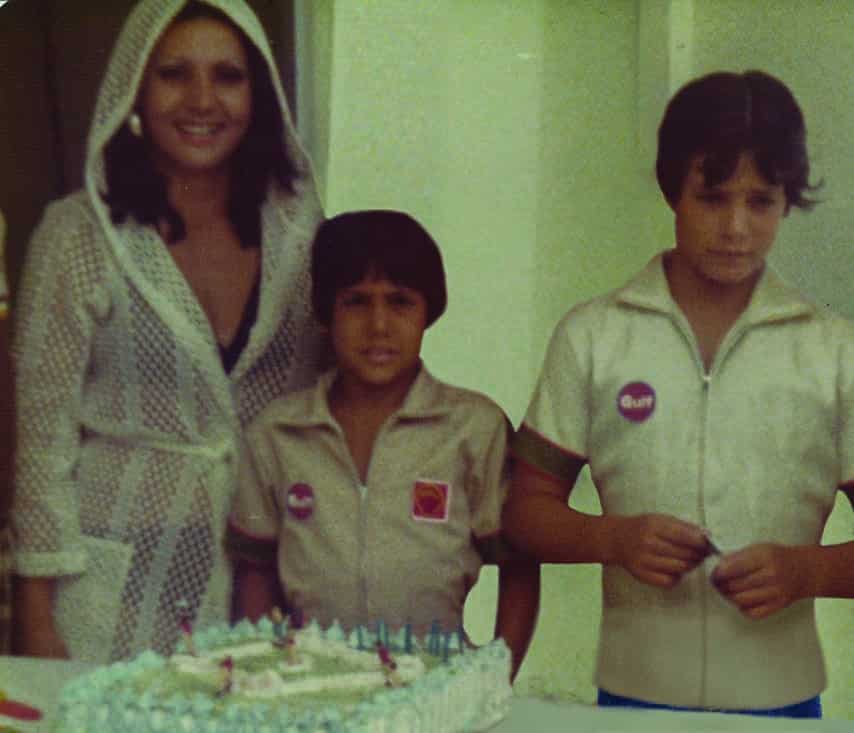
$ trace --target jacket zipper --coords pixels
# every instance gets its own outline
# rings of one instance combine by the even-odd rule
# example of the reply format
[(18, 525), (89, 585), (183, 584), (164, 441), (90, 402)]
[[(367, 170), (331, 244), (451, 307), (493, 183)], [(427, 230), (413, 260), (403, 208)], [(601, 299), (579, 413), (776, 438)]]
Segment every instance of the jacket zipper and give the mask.
[[(698, 479), (698, 514), (702, 526), (706, 529), (706, 519), (704, 505), (705, 481), (705, 466), (706, 460), (710, 393), (712, 382), (712, 372), (706, 372), (701, 359), (702, 399), (699, 454)], [(700, 696), (699, 707), (705, 707), (707, 695), (708, 643), (708, 590), (707, 583), (703, 582), (700, 586), (701, 653), (700, 688)], [(716, 365), (712, 362), (712, 369)]]
[(359, 515), (358, 550), (360, 605), (362, 610), (360, 614), (361, 618), (367, 620), (368, 610), (368, 597), (367, 576), (366, 557), (367, 513), (365, 509), (366, 496), (368, 492), (370, 468), (370, 464), (363, 483), (354, 462), (351, 458), (356, 489), (359, 493)]
[(352, 455), (351, 455), (343, 429), (333, 421), (334, 428), (339, 440), (340, 448), (343, 452), (345, 461), (349, 464), (353, 489), (359, 494), (357, 544), (357, 579), (359, 599), (359, 606), (361, 610), (360, 617), (364, 619), (367, 615), (367, 588), (365, 548), (366, 544), (366, 518), (365, 503), (368, 490), (370, 469), (369, 465), (365, 483), (362, 481)]
[(355, 487), (360, 496), (359, 507), (359, 531), (358, 542), (359, 566), (360, 605), (362, 610), (361, 617), (366, 623), (370, 623), (368, 603), (368, 582), (367, 578), (368, 572), (366, 556), (367, 534), (367, 512), (365, 508), (366, 501), (371, 483), (371, 471), (381, 438), (387, 425), (383, 424), (377, 432), (371, 453), (371, 460), (369, 461), (364, 482), (362, 481), (354, 461), (350, 455), (351, 465), (355, 482)]
[[(698, 343), (691, 327), (684, 315), (680, 313), (674, 319), (691, 349), (696, 368), (700, 376), (701, 401), (698, 455), (698, 480), (697, 509), (701, 527), (706, 528), (706, 519), (704, 505), (705, 483), (705, 470), (709, 421), (710, 393), (714, 377), (718, 372), (723, 362), (748, 328), (737, 321), (731, 328), (719, 345), (708, 372), (703, 362)], [(706, 707), (708, 680), (707, 676), (709, 651), (708, 646), (708, 584), (704, 582), (700, 587), (701, 641), (700, 693), (698, 707)]]

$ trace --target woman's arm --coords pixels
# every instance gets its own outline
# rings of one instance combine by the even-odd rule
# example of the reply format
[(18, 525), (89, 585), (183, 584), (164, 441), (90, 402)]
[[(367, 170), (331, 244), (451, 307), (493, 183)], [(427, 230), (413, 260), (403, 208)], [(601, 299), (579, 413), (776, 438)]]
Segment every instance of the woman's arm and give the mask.
[(66, 655), (65, 647), (54, 630), (52, 614), (57, 575), (85, 572), (87, 559), (81, 544), (75, 471), (80, 449), (80, 407), (96, 324), (89, 303), (104, 289), (102, 266), (92, 239), (96, 227), (79, 201), (64, 200), (49, 207), (30, 244), (15, 311), (15, 337), (13, 348), (16, 383), (17, 452), (15, 458), (16, 485), (11, 517), (14, 533), (15, 568), (16, 578), (14, 591), (17, 647), (25, 653), (44, 655)]

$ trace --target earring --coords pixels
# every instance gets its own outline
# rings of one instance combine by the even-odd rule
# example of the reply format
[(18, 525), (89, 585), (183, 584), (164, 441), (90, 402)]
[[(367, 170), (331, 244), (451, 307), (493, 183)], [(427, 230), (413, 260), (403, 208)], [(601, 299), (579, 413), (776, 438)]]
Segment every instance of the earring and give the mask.
[(143, 137), (142, 121), (139, 114), (135, 111), (128, 116), (127, 123), (129, 130), (135, 137), (139, 138)]

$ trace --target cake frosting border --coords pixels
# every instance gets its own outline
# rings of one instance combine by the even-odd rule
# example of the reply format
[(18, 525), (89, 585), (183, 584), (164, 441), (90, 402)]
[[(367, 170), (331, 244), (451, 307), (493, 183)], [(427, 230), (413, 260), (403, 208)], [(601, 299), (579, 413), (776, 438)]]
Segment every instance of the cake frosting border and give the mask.
[[(236, 704), (224, 714), (213, 715), (214, 703), (209, 696), (177, 694), (165, 700), (112, 689), (115, 683), (144, 672), (165, 669), (170, 659), (148, 650), (132, 660), (101, 667), (65, 685), (60, 695), (55, 733), (227, 733), (399, 733), (403, 731), (423, 731), (433, 733), (457, 733), (486, 730), (507, 715), (512, 691), (510, 685), (510, 652), (503, 640), (497, 639), (483, 646), (457, 653), (405, 687), (378, 691), (372, 698), (358, 703), (353, 711), (343, 714), (335, 705), (292, 714), (286, 707), (272, 711), (273, 706), (265, 702)], [(214, 626), (193, 635), (193, 644), (199, 653), (257, 638), (274, 640), (273, 625), (267, 617), (254, 624), (244, 621), (234, 627)], [(358, 630), (353, 630), (347, 638), (337, 624), (323, 630), (313, 621), (305, 632), (354, 645)], [(362, 626), (361, 633), (370, 644), (377, 637), (372, 630)]]

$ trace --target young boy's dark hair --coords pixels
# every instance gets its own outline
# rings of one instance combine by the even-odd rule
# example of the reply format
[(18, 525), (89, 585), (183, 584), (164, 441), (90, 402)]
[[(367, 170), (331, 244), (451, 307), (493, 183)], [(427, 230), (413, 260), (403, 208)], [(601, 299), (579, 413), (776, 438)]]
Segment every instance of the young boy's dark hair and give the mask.
[(743, 152), (752, 151), (760, 173), (771, 185), (783, 184), (788, 209), (793, 206), (809, 210), (816, 202), (804, 196), (804, 192), (819, 188), (809, 184), (809, 166), (804, 119), (800, 108), (787, 86), (769, 74), (756, 70), (742, 73), (716, 72), (690, 82), (677, 92), (668, 105), (658, 133), (658, 152), (656, 172), (660, 188), (671, 207), (678, 202), (692, 159), (700, 154), (705, 156), (702, 167), (707, 186), (715, 186), (730, 178)]
[(445, 277), (441, 256), (435, 241), (417, 221), (403, 212), (387, 210), (367, 210), (341, 214), (326, 221), (319, 227), (313, 247), (312, 260), (312, 300), (315, 316), (322, 325), (329, 326), (336, 295), (340, 290), (350, 287), (369, 276), (375, 276), (418, 291), (424, 296), (427, 306), (427, 327), (433, 324), (444, 312), (447, 301)]

